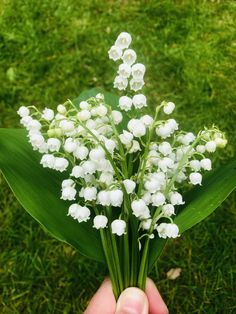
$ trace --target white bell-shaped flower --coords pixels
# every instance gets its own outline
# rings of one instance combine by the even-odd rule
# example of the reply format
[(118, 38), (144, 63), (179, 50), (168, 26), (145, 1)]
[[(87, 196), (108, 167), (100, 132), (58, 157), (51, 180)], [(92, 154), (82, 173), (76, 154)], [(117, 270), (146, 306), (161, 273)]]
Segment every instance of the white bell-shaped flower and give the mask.
[(129, 65), (131, 65), (135, 62), (137, 57), (136, 52), (132, 49), (127, 49), (126, 51), (125, 49), (123, 56), (122, 55), (123, 62)]
[(72, 179), (65, 179), (67, 180), (63, 180), (62, 183), (62, 190), (64, 188), (73, 186), (75, 183)]
[(194, 185), (201, 185), (202, 180), (202, 176), (201, 174), (197, 172), (194, 172), (189, 175), (190, 182)]
[(110, 201), (112, 206), (116, 207), (120, 207), (122, 205), (123, 199), (123, 194), (122, 190), (118, 189), (114, 189), (114, 190), (109, 191), (109, 195)]
[(82, 110), (77, 113), (77, 116), (78, 120), (82, 121), (86, 121), (90, 119), (91, 118), (91, 114), (89, 110), (85, 109)]
[(136, 94), (138, 95), (134, 95), (132, 100), (133, 104), (136, 109), (140, 109), (147, 106), (147, 100), (145, 95), (141, 94)]
[(104, 215), (98, 215), (94, 217), (93, 223), (93, 227), (97, 229), (102, 229), (106, 228), (108, 222), (108, 218)]
[(131, 110), (132, 104), (132, 99), (130, 97), (126, 96), (123, 96), (119, 98), (119, 106), (121, 110), (127, 111)]
[(53, 169), (54, 167), (56, 157), (54, 155), (50, 154), (44, 154), (41, 159), (40, 164), (45, 168), (49, 168)]
[(65, 152), (70, 153), (74, 152), (76, 150), (77, 146), (76, 142), (74, 142), (73, 138), (67, 138), (65, 142), (63, 147), (64, 147)]
[(156, 207), (163, 205), (165, 202), (165, 197), (163, 193), (159, 192), (158, 192), (152, 195), (152, 202), (153, 206), (158, 206)]
[(131, 66), (125, 63), (121, 63), (123, 64), (120, 64), (118, 71), (119, 76), (120, 76), (127, 79), (127, 77), (128, 79), (131, 73)]
[(192, 160), (189, 162), (189, 166), (190, 166), (192, 170), (197, 171), (199, 171), (201, 167), (200, 161), (198, 160)]
[(85, 206), (81, 206), (77, 204), (71, 204), (68, 211), (68, 215), (72, 216), (73, 218), (78, 220), (79, 223), (84, 222), (86, 222), (90, 217), (90, 210)]
[(140, 120), (146, 127), (150, 127), (153, 123), (153, 118), (149, 115), (145, 115), (141, 117)]
[(54, 116), (54, 111), (52, 109), (46, 108), (45, 108), (42, 113), (42, 118), (46, 120), (46, 121), (50, 121), (53, 120)]
[(140, 227), (144, 230), (149, 230), (151, 226), (152, 220), (153, 219), (148, 219), (146, 220), (142, 220), (140, 224)]
[(124, 220), (120, 219), (115, 219), (117, 220), (114, 220), (111, 224), (112, 233), (117, 235), (120, 236), (124, 234), (125, 234), (126, 228), (126, 222)]
[(122, 55), (122, 49), (116, 46), (112, 46), (108, 52), (109, 58), (110, 59), (114, 60), (112, 61), (117, 61), (117, 60), (121, 59)]
[(29, 116), (30, 112), (28, 108), (24, 106), (21, 106), (18, 110), (17, 112), (19, 116), (23, 118), (24, 117), (25, 117)]
[(105, 153), (102, 147), (99, 146), (99, 147), (92, 149), (89, 154), (89, 158), (93, 161), (96, 161), (94, 162), (101, 160), (105, 158)]
[(211, 153), (215, 152), (216, 148), (216, 142), (214, 141), (210, 141), (206, 143), (205, 146), (207, 152)]
[(158, 225), (156, 229), (158, 233), (159, 237), (166, 239), (167, 238), (175, 238), (179, 236), (179, 229), (177, 225), (172, 223), (160, 223), (162, 224)]
[(128, 194), (130, 194), (134, 192), (136, 185), (136, 184), (133, 180), (127, 179), (126, 178), (123, 182), (123, 183)]
[(121, 124), (121, 122), (123, 118), (122, 113), (119, 111), (113, 110), (112, 113), (112, 118), (114, 122), (115, 125), (118, 125), (120, 122)]
[(138, 199), (140, 200), (134, 200), (131, 204), (132, 211), (133, 215), (140, 219), (148, 219), (150, 217), (150, 213), (149, 209), (143, 199)]
[(175, 215), (175, 209), (173, 205), (171, 204), (167, 204), (163, 205), (162, 209), (162, 213), (166, 216), (170, 216)]
[(49, 151), (52, 152), (58, 152), (60, 149), (61, 145), (61, 141), (59, 139), (55, 138), (49, 138), (47, 142), (47, 146)]
[(75, 166), (74, 166), (72, 170), (71, 175), (72, 176), (76, 178), (84, 178), (85, 174), (84, 170), (82, 166), (77, 165)]
[(133, 154), (131, 153), (136, 153), (137, 151), (141, 151), (141, 148), (139, 142), (136, 140), (132, 140), (131, 145), (129, 149), (128, 153)]
[(209, 158), (205, 158), (200, 161), (200, 166), (201, 164), (202, 169), (209, 171), (212, 169), (212, 164), (210, 159)]
[(145, 83), (144, 84), (144, 80), (140, 79), (138, 79), (132, 78), (130, 81), (130, 89), (136, 92), (137, 91), (141, 89), (143, 88), (141, 87), (143, 87)]
[(110, 192), (109, 191), (101, 190), (103, 191), (99, 191), (97, 195), (97, 203), (103, 205), (103, 206), (107, 206), (111, 205), (110, 194)]
[(123, 49), (128, 48), (131, 43), (132, 39), (131, 35), (130, 34), (126, 32), (123, 32), (119, 34), (115, 42), (115, 46), (121, 48), (119, 49)]
[(170, 144), (170, 143), (163, 141), (165, 142), (163, 142), (159, 145), (158, 150), (165, 156), (169, 155), (170, 153), (171, 155), (172, 149), (172, 148)]
[(88, 187), (84, 188), (83, 192), (83, 196), (86, 201), (89, 201), (96, 200), (97, 193), (97, 189), (94, 187)]
[(173, 205), (180, 205), (184, 204), (184, 202), (181, 194), (177, 192), (170, 192), (169, 195), (170, 203)]
[(81, 101), (79, 105), (80, 109), (83, 110), (89, 110), (90, 108), (90, 104), (86, 101)]
[(128, 80), (125, 78), (120, 76), (116, 76), (114, 80), (114, 85), (113, 83), (114, 88), (117, 88), (119, 90), (125, 90), (128, 85)]
[(74, 187), (70, 186), (63, 188), (62, 191), (61, 199), (66, 200), (75, 200), (76, 193), (76, 189)]
[(76, 146), (78, 147), (74, 150), (76, 151), (73, 151), (73, 154), (77, 159), (82, 160), (86, 159), (88, 155), (89, 151), (87, 147), (85, 146)]
[(132, 74), (133, 78), (138, 79), (138, 80), (143, 79), (143, 77), (145, 73), (146, 69), (144, 65), (145, 64), (137, 63), (133, 65), (132, 68)]
[(65, 171), (69, 165), (69, 164), (68, 160), (62, 157), (55, 157), (54, 165), (54, 169), (61, 172)]
[(119, 135), (120, 141), (123, 143), (121, 144), (128, 145), (132, 142), (133, 136), (133, 134), (125, 130), (124, 130), (122, 134)]

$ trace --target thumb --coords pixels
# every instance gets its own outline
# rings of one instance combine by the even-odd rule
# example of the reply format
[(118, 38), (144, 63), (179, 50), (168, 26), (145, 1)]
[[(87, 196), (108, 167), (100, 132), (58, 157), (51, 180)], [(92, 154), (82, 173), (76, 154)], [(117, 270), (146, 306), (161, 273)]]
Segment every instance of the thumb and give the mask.
[(117, 306), (116, 309), (115, 314), (148, 314), (148, 300), (146, 294), (140, 289), (132, 287), (125, 289), (121, 294), (117, 302)]

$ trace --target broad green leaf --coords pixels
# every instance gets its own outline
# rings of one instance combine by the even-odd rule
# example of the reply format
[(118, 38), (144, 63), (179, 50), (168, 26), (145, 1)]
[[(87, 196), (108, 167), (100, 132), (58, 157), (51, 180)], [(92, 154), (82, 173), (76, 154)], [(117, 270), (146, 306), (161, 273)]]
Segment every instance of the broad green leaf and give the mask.
[[(210, 175), (203, 182), (202, 186), (193, 190), (190, 195), (188, 203), (183, 208), (174, 220), (174, 222), (178, 225), (181, 234), (185, 231), (189, 229), (200, 222), (208, 216), (218, 207), (222, 204), (222, 203), (228, 196), (236, 187), (236, 159), (224, 166), (220, 167)], [(150, 249), (149, 262), (149, 271), (161, 253), (165, 245), (166, 240), (156, 238), (152, 241)]]
[(61, 181), (65, 178), (65, 174), (61, 174), (55, 171), (45, 169), (39, 164), (40, 158), (40, 153), (34, 152), (27, 141), (26, 132), (21, 129), (0, 129), (0, 168), (5, 178), (12, 190), (18, 200), (31, 216), (37, 220), (42, 225), (55, 237), (60, 240), (68, 243), (75, 247), (81, 253), (89, 257), (99, 261), (104, 261), (103, 251), (101, 246), (99, 232), (93, 229), (91, 223), (79, 223), (67, 216), (68, 207), (70, 203), (60, 200)]

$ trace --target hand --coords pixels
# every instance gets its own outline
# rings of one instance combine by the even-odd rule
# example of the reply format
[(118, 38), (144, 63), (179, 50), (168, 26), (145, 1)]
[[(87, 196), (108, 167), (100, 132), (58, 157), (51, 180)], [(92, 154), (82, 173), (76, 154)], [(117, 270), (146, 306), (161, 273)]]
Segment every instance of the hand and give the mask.
[(91, 300), (84, 314), (169, 314), (167, 307), (164, 302), (153, 281), (148, 278), (146, 284), (145, 294), (141, 289), (132, 287), (128, 288), (122, 292), (116, 304), (115, 298), (113, 294), (112, 287), (110, 279), (105, 279), (101, 286)]

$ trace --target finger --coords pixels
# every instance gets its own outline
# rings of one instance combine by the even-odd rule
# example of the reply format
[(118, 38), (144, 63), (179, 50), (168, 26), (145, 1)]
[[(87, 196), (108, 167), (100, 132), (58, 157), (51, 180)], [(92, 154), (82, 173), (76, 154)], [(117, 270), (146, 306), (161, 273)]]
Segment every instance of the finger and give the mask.
[(137, 288), (131, 287), (126, 289), (121, 293), (121, 294), (118, 300), (116, 309), (115, 314), (148, 314), (148, 301), (147, 297), (143, 291)]
[(84, 313), (85, 314), (114, 314), (116, 306), (116, 302), (112, 289), (112, 287), (110, 279), (105, 279), (104, 281), (91, 300), (87, 308)]
[(169, 312), (167, 307), (161, 296), (154, 283), (150, 278), (148, 278), (146, 284), (146, 286), (145, 291), (148, 299), (149, 305), (149, 313), (152, 314), (168, 314)]

